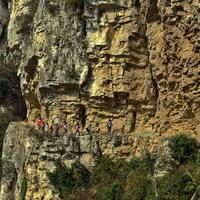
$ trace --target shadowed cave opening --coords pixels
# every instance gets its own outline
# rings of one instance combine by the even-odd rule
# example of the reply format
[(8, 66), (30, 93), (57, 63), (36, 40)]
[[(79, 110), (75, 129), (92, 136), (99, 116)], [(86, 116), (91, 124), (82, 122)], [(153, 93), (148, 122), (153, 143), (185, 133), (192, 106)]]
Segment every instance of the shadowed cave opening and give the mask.
[(87, 119), (86, 114), (86, 109), (84, 105), (80, 105), (79, 108), (79, 112), (78, 110), (79, 115), (79, 119), (82, 127), (84, 128), (86, 124), (86, 117)]
[(29, 60), (25, 68), (26, 73), (29, 75), (30, 79), (33, 79), (35, 75), (36, 69), (37, 63), (38, 65), (38, 58), (36, 56), (32, 56)]
[(154, 117), (157, 111), (157, 108), (159, 96), (159, 92), (158, 85), (156, 77), (154, 77), (153, 71), (153, 67), (155, 67), (151, 64), (150, 63), (149, 67), (151, 79), (152, 84), (153, 88), (152, 101), (153, 99), (154, 110), (153, 115), (152, 113), (151, 117)]
[(155, 21), (160, 21), (161, 19), (161, 18), (159, 14), (159, 10), (157, 5), (158, 1), (159, 0), (150, 0), (149, 3), (149, 7), (146, 14), (146, 19), (148, 23)]
[(86, 37), (87, 35), (87, 27), (86, 20), (83, 20), (83, 36)]
[(2, 0), (2, 6), (7, 9), (8, 9), (8, 0)]
[(136, 126), (136, 122), (137, 112), (135, 111), (132, 112), (131, 123), (130, 132), (134, 132)]
[(140, 0), (135, 0), (134, 4), (135, 8), (140, 8)]

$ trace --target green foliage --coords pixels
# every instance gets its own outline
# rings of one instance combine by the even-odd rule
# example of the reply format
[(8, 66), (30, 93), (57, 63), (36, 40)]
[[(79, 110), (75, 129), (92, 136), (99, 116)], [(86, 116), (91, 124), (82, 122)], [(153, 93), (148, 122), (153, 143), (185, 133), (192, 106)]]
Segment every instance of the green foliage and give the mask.
[(79, 187), (88, 185), (90, 182), (90, 172), (79, 162), (75, 162), (74, 164), (73, 162), (71, 169), (70, 168), (72, 176), (74, 181), (74, 187), (77, 188)]
[(31, 133), (31, 135), (33, 139), (34, 140), (41, 143), (45, 140), (45, 136), (44, 132), (38, 131), (40, 130), (35, 130), (35, 131)]
[(68, 195), (74, 191), (72, 190), (79, 189), (80, 187), (87, 186), (90, 182), (90, 174), (88, 170), (82, 165), (78, 162), (73, 163), (71, 167), (72, 168), (69, 168), (64, 165), (60, 162), (57, 162), (56, 165), (56, 169), (52, 174), (51, 172), (47, 173), (47, 174), (52, 185), (58, 190), (62, 197), (64, 197), (67, 193)]
[[(0, 156), (1, 156), (3, 145), (3, 141), (6, 130), (10, 121), (10, 117), (6, 114), (0, 114)], [(0, 158), (0, 168), (1, 170), (2, 162), (1, 164), (2, 160)], [(0, 169), (0, 181), (1, 179), (2, 169), (1, 171)]]
[(179, 162), (179, 165), (173, 166), (167, 174), (158, 178), (154, 177), (155, 156), (147, 151), (139, 158), (136, 157), (129, 161), (121, 160), (114, 161), (106, 156), (102, 156), (97, 162), (96, 166), (92, 170), (91, 174), (78, 162), (74, 163), (70, 169), (60, 163), (57, 163), (57, 168), (53, 173), (49, 173), (48, 175), (51, 182), (62, 195), (63, 199), (72, 200), (72, 199), (81, 200), (81, 199), (96, 200), (187, 200), (192, 198), (192, 196), (196, 199), (200, 199), (200, 151), (198, 151), (198, 146), (196, 140), (182, 134), (174, 136), (169, 139), (173, 157)]
[(0, 116), (0, 132), (5, 132), (6, 129), (10, 121), (10, 117), (6, 114), (1, 113)]
[(189, 175), (182, 169), (175, 169), (170, 173), (165, 176), (161, 179), (157, 181), (157, 191), (159, 196), (159, 200), (172, 200), (176, 199), (185, 200), (191, 199), (191, 197), (195, 190), (195, 185), (193, 182), (193, 181)]
[(20, 200), (24, 200), (26, 195), (27, 187), (27, 181), (25, 177), (24, 177), (22, 182), (20, 196)]
[(174, 159), (178, 161), (180, 163), (182, 163), (190, 159), (195, 160), (197, 154), (198, 148), (197, 140), (188, 136), (184, 134), (179, 134), (170, 138), (170, 144), (169, 144), (172, 151), (172, 155)]
[(1, 75), (0, 76), (0, 97), (1, 101), (4, 101), (5, 100), (8, 93), (11, 88), (11, 84), (9, 80), (5, 77)]
[(77, 71), (73, 68), (69, 70), (66, 70), (67, 77), (65, 78), (76, 81), (79, 80), (79, 75)]
[(115, 162), (108, 158), (104, 156), (100, 159), (98, 163), (93, 172), (93, 180), (92, 184), (94, 184), (97, 191), (96, 199), (101, 200), (119, 200), (121, 199), (126, 200), (130, 199), (137, 200), (144, 199), (145, 195), (150, 194), (148, 188), (151, 188), (152, 183), (148, 176), (151, 172), (151, 168), (152, 160), (146, 154), (143, 158), (139, 159), (140, 158), (135, 158), (130, 161), (119, 160)]
[(110, 184), (108, 187), (104, 187), (102, 193), (103, 198), (109, 200), (120, 200), (121, 193), (122, 189), (122, 185), (119, 183), (112, 183), (114, 184)]
[(124, 192), (122, 198), (124, 200), (130, 200), (128, 199), (135, 200), (144, 200), (148, 195), (148, 188), (153, 188), (151, 187), (152, 183), (148, 176), (147, 177), (139, 167), (138, 169), (130, 172), (127, 178), (126, 184), (125, 185)]
[(68, 5), (70, 6), (77, 7), (83, 3), (84, 3), (84, 0), (66, 0)]

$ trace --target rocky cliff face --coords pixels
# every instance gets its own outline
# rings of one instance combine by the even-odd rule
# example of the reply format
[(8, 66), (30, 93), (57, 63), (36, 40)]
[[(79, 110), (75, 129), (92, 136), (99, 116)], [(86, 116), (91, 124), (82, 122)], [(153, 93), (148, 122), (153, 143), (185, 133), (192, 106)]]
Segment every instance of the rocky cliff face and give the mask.
[[(3, 200), (21, 199), (25, 179), (28, 183), (25, 199), (59, 199), (56, 192), (47, 180), (46, 171), (55, 169), (55, 161), (60, 160), (67, 165), (77, 159), (89, 168), (95, 164), (95, 158), (104, 153), (113, 158), (130, 158), (136, 154), (140, 154), (142, 145), (153, 151), (161, 139), (156, 136), (166, 135), (181, 131), (196, 135), (200, 134), (200, 83), (199, 50), (200, 46), (199, 21), (200, 3), (196, 0), (169, 1), (165, 0), (87, 0), (83, 1), (57, 0), (14, 0), (10, 1), (0, 0), (0, 59), (0, 66), (6, 69), (17, 69), (22, 92), (26, 102), (28, 122), (33, 122), (39, 114), (48, 122), (68, 120), (71, 130), (77, 121), (81, 121), (83, 127), (91, 125), (94, 130), (96, 122), (100, 122), (101, 132), (105, 132), (107, 119), (112, 119), (116, 133), (125, 124), (125, 132), (131, 134), (121, 137), (107, 135), (91, 136), (86, 135), (78, 137), (70, 136), (54, 138), (45, 138), (34, 134), (34, 127), (24, 123), (13, 123), (9, 126), (4, 143), (3, 158), (3, 171), (1, 193)], [(150, 134), (152, 138), (140, 139), (146, 134)]]
[(7, 42), (7, 26), (9, 22), (9, 17), (8, 2), (4, 0), (5, 1), (0, 1), (0, 178), (1, 176), (1, 157), (3, 142), (4, 135), (7, 127), (10, 121), (22, 120), (26, 114), (26, 110), (24, 101), (22, 97), (20, 88), (19, 79), (17, 76), (16, 72), (17, 70), (17, 66), (12, 62), (15, 62), (13, 58), (11, 53), (9, 52), (9, 48)]
[(133, 0), (117, 1), (99, 1), (91, 0), (75, 6), (66, 0), (56, 1), (58, 0), (47, 1), (37, 0), (33, 2), (29, 0), (17, 1), (9, 1), (10, 15), (8, 30), (8, 40), (9, 54), (15, 58), (15, 62), (21, 82), (21, 88), (25, 97), (28, 110), (28, 118), (30, 122), (39, 114), (49, 121), (66, 118), (72, 121), (81, 120), (83, 126), (100, 122), (101, 130), (105, 130), (105, 124), (109, 118), (113, 119), (115, 130), (120, 129), (124, 123), (128, 132), (140, 132), (145, 130), (163, 133), (167, 131), (173, 132), (182, 131), (198, 132), (197, 127), (199, 123), (199, 44), (199, 21), (198, 17), (199, 7), (198, 1), (168, 1), (164, 0), (154, 1)]
[[(59, 193), (51, 183), (48, 174), (49, 172), (53, 172), (56, 168), (56, 163), (60, 162), (70, 168), (72, 164), (77, 161), (88, 168), (90, 171), (95, 165), (97, 160), (100, 156), (105, 155), (114, 159), (130, 159), (135, 155), (141, 155), (143, 150), (149, 148), (150, 151), (157, 149), (159, 142), (156, 138), (142, 137), (134, 137), (130, 135), (119, 136), (119, 135), (112, 134), (107, 135), (89, 134), (82, 136), (76, 136), (73, 134), (62, 134), (56, 137), (53, 137), (49, 134), (44, 135), (35, 130), (34, 127), (26, 123), (12, 122), (8, 127), (4, 141), (4, 147), (2, 159), (3, 165), (3, 171), (1, 183), (1, 200), (19, 200), (23, 199), (32, 200), (37, 199), (42, 200), (55, 200), (61, 199)], [(165, 154), (165, 160), (166, 158), (166, 153)]]

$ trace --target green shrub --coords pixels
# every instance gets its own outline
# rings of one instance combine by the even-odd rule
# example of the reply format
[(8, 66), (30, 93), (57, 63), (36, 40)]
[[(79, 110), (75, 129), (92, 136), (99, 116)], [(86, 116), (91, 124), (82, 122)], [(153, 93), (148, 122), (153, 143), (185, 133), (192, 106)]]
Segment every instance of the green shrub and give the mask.
[(95, 198), (95, 199), (100, 200), (120, 200), (124, 183), (126, 179), (126, 177), (131, 169), (130, 165), (128, 165), (126, 161), (122, 160), (118, 160), (117, 162), (112, 161), (111, 159), (105, 156), (102, 156), (99, 160), (96, 166), (93, 170), (92, 177), (92, 184), (96, 189), (97, 194)]
[(122, 199), (126, 200), (131, 199), (135, 200), (144, 199), (145, 195), (150, 196), (152, 193), (154, 198), (156, 193), (152, 192), (152, 185), (151, 181), (149, 177), (151, 173), (152, 163), (153, 162), (150, 155), (146, 155), (142, 158), (135, 158), (130, 161), (121, 160), (113, 161), (109, 158), (104, 156), (101, 157), (97, 165), (93, 170), (92, 183), (93, 187), (96, 187), (97, 195), (95, 199), (100, 200), (118, 200)]
[(194, 160), (195, 159), (197, 154), (198, 148), (197, 140), (188, 136), (184, 134), (180, 134), (173, 136), (168, 140), (170, 141), (169, 145), (171, 149), (173, 158), (179, 162), (180, 163), (182, 163), (190, 159)]
[(123, 194), (122, 199), (125, 200), (144, 200), (146, 196), (147, 197), (149, 192), (148, 188), (152, 188), (151, 185), (152, 184), (151, 181), (146, 174), (143, 173), (143, 170), (139, 169), (138, 169), (130, 172), (127, 178), (126, 184), (125, 185)]
[(91, 179), (90, 175), (91, 176), (89, 171), (79, 162), (75, 162), (74, 164), (73, 162), (71, 169), (70, 168), (73, 177), (74, 183), (74, 187), (77, 188), (84, 186), (87, 186), (90, 182), (90, 177)]
[(84, 0), (67, 0), (67, 4), (70, 6), (76, 7), (82, 4), (83, 2), (84, 4)]
[(20, 200), (24, 200), (26, 195), (27, 187), (27, 181), (25, 177), (24, 177), (22, 182), (20, 196)]
[(81, 187), (87, 186), (90, 182), (90, 173), (81, 163), (77, 162), (76, 162), (69, 168), (64, 165), (60, 162), (57, 162), (56, 165), (56, 169), (53, 173), (49, 172), (47, 174), (49, 179), (52, 185), (58, 190), (62, 197), (63, 197), (72, 193), (72, 191)]
[(170, 173), (165, 176), (161, 179), (157, 181), (157, 190), (159, 198), (159, 200), (176, 200), (174, 199), (186, 200), (191, 199), (192, 194), (194, 193), (195, 187), (192, 182), (192, 181), (191, 177), (187, 174), (186, 174), (184, 170), (180, 169), (175, 169)]
[(11, 84), (9, 80), (5, 77), (1, 75), (0, 76), (0, 98), (2, 101), (5, 100), (8, 93), (11, 88)]
[(35, 130), (35, 131), (30, 133), (33, 139), (34, 140), (41, 143), (45, 140), (45, 136), (44, 132), (38, 131), (40, 130)]
[(58, 162), (57, 165), (56, 170), (48, 175), (51, 182), (62, 195), (62, 199), (72, 200), (76, 199), (78, 200), (83, 199), (94, 200), (176, 200), (186, 200), (191, 199), (194, 194), (196, 195), (195, 199), (200, 199), (200, 191), (198, 188), (200, 184), (200, 152), (198, 152), (197, 144), (196, 140), (184, 135), (177, 135), (170, 138), (170, 144), (172, 151), (173, 157), (180, 162), (180, 165), (174, 168), (168, 173), (162, 177), (156, 178), (154, 176), (154, 169), (155, 159), (153, 155), (147, 151), (139, 158), (136, 157), (129, 161), (119, 160), (113, 161), (110, 157), (103, 156), (98, 160), (96, 165), (92, 170), (91, 174), (78, 162), (74, 163), (70, 169)]
[(6, 114), (2, 113), (0, 113), (0, 132), (3, 131), (4, 133), (7, 128), (10, 121), (10, 117)]
[(122, 185), (120, 183), (114, 182), (113, 184), (106, 186), (108, 187), (103, 188), (102, 195), (102, 197), (106, 200), (120, 200), (122, 189)]
[(2, 169), (2, 162), (1, 158), (3, 145), (3, 141), (5, 133), (10, 121), (10, 119), (9, 115), (1, 113), (0, 116), (0, 179), (1, 181)]

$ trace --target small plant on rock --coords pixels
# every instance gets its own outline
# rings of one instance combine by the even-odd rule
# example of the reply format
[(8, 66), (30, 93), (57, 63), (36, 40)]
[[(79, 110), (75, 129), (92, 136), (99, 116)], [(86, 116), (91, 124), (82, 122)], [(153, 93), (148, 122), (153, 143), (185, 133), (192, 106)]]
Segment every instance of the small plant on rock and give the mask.
[(173, 136), (169, 139), (170, 143), (169, 143), (172, 153), (173, 158), (179, 162), (180, 164), (188, 160), (195, 160), (196, 158), (197, 153), (198, 149), (198, 144), (196, 139), (194, 138), (192, 138), (184, 134), (179, 134), (174, 136)]
[(67, 0), (67, 4), (70, 6), (72, 6), (77, 7), (83, 3), (84, 3), (84, 0)]

